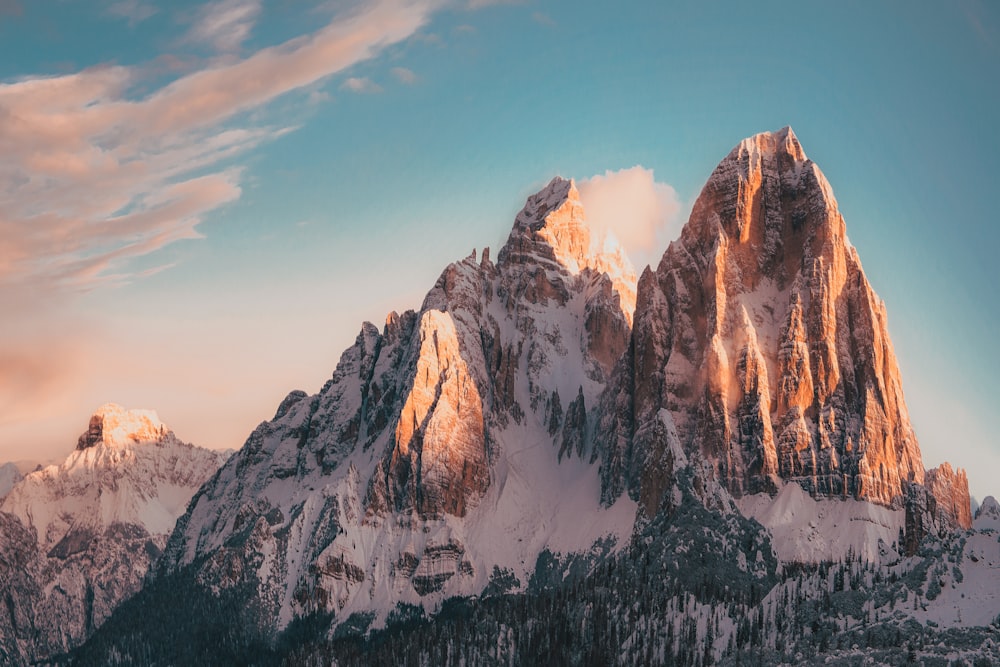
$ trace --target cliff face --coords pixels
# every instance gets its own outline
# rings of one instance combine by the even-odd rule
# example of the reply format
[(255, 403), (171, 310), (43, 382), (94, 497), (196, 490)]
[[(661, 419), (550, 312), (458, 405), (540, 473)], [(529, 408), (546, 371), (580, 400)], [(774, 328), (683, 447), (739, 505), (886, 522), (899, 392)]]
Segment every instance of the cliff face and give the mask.
[[(635, 274), (612, 240), (592, 238), (574, 182), (557, 178), (527, 200), (495, 262), (486, 251), (447, 266), (417, 311), (389, 315), (382, 330), (367, 322), (319, 394), (290, 393), (271, 420), (259, 426), (232, 460), (199, 492), (172, 537), (160, 566), (164, 577), (190, 566), (199, 568), (199, 578), (222, 588), (247, 585), (258, 591), (265, 623), (280, 627), (302, 613), (319, 609), (345, 616), (355, 611), (385, 613), (398, 602), (432, 605), (448, 596), (479, 594), (497, 566), (526, 583), (541, 550), (587, 549), (607, 533), (627, 537), (635, 518), (634, 505), (626, 499), (615, 513), (601, 508), (597, 464), (592, 437), (598, 399), (629, 343), (635, 296)], [(589, 527), (580, 531), (577, 521), (588, 514)]]
[(927, 471), (925, 482), (928, 489), (936, 499), (939, 512), (948, 526), (956, 526), (966, 529), (972, 528), (971, 506), (966, 472), (962, 469), (953, 470), (949, 463), (944, 463), (938, 467)]
[[(605, 420), (605, 500), (626, 488), (652, 514), (671, 482), (663, 478), (670, 466), (650, 465), (670, 459), (668, 441), (675, 437), (680, 448), (712, 462), (715, 474), (734, 495), (775, 491), (785, 481), (795, 481), (815, 496), (850, 497), (900, 507), (908, 484), (925, 481), (919, 448), (907, 412), (897, 365), (887, 328), (885, 308), (868, 283), (855, 250), (850, 246), (833, 192), (819, 168), (808, 159), (790, 128), (745, 139), (718, 165), (700, 194), (679, 239), (671, 244), (655, 271), (646, 271), (639, 281), (632, 352), (617, 381), (616, 418)], [(673, 430), (661, 426), (666, 416)]]
[[(0, 556), (0, 596), (9, 602), (0, 615), (0, 650), (9, 650), (2, 663), (19, 664), (65, 652), (83, 642), (110, 616), (117, 606), (140, 590), (145, 576), (162, 551), (178, 516), (183, 514), (187, 501), (224, 461), (229, 452), (215, 452), (180, 442), (152, 411), (129, 410), (110, 404), (101, 407), (91, 418), (76, 447), (63, 463), (32, 472), (16, 483), (0, 503), (0, 543), (5, 545)], [(16, 576), (4, 572), (7, 564), (18, 570)]]

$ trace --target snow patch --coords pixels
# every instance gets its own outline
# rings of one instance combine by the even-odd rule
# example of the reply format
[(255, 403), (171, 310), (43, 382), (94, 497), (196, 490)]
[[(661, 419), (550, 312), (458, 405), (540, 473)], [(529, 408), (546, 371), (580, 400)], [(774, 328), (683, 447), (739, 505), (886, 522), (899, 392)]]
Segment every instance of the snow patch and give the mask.
[(790, 482), (784, 484), (775, 497), (764, 494), (749, 495), (735, 501), (743, 515), (761, 522), (771, 535), (773, 547), (782, 562), (815, 562), (844, 560), (851, 554), (876, 563), (880, 558), (879, 540), (886, 545), (896, 544), (905, 522), (905, 511), (891, 509), (868, 502), (851, 499), (813, 499), (798, 483)]

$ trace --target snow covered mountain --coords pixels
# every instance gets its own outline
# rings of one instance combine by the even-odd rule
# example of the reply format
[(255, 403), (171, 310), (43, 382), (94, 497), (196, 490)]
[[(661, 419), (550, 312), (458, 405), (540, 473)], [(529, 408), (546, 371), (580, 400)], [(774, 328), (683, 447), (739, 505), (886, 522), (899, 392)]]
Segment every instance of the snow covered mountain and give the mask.
[(294, 618), (317, 609), (336, 610), (343, 619), (353, 612), (376, 612), (382, 622), (397, 603), (436, 605), (450, 596), (479, 594), (498, 570), (526, 582), (541, 551), (584, 552), (605, 535), (619, 548), (631, 533), (636, 507), (627, 497), (607, 509), (600, 504), (600, 482), (591, 438), (592, 409), (628, 342), (634, 297), (634, 273), (614, 241), (591, 239), (574, 183), (558, 178), (528, 200), (495, 264), (486, 250), (478, 262), (475, 254), (446, 268), (418, 312), (391, 313), (381, 331), (367, 322), (319, 395), (289, 394), (271, 422), (260, 425), (233, 459), (198, 493), (170, 542), (159, 570), (167, 575), (193, 563), (213, 586), (237, 585), (219, 575), (236, 570), (251, 583), (268, 624), (282, 628)]
[[(213, 656), (236, 662), (280, 646), (289, 636), (317, 643), (294, 660), (379, 662), (348, 639), (386, 626), (395, 650), (420, 650), (426, 664), (448, 660), (421, 633), (391, 634), (436, 613), (435, 630), (449, 634), (453, 619), (486, 614), (496, 623), (469, 639), (457, 628), (448, 643), (472, 663), (559, 651), (531, 629), (565, 622), (565, 636), (616, 654), (578, 654), (579, 661), (631, 663), (657, 656), (701, 664), (753, 643), (778, 655), (801, 642), (813, 648), (875, 615), (894, 628), (967, 610), (948, 626), (981, 625), (1000, 600), (990, 589), (976, 604), (940, 594), (940, 586), (960, 585), (965, 567), (944, 565), (971, 556), (982, 530), (972, 525), (966, 475), (947, 466), (925, 472), (904, 400), (883, 304), (868, 284), (829, 185), (789, 128), (745, 139), (715, 168), (679, 238), (639, 281), (613, 239), (592, 238), (575, 184), (559, 177), (528, 199), (495, 263), (487, 251), (447, 266), (417, 312), (390, 313), (381, 329), (367, 322), (318, 395), (294, 391), (200, 491), (178, 522), (147, 586), (86, 648), (83, 660), (100, 663), (140, 646), (176, 663), (189, 659), (175, 641), (207, 623), (227, 640)], [(888, 611), (915, 593), (925, 604), (902, 616)], [(866, 586), (882, 596), (866, 605), (853, 593)], [(933, 616), (927, 602), (946, 598), (952, 609)], [(624, 635), (576, 636), (606, 627)], [(152, 620), (134, 620), (153, 608)]]
[(9, 603), (0, 617), (0, 661), (10, 665), (63, 652), (84, 641), (122, 601), (139, 590), (146, 572), (162, 551), (178, 517), (193, 494), (222, 464), (229, 452), (211, 451), (180, 442), (152, 411), (126, 410), (110, 403), (100, 408), (91, 418), (86, 432), (64, 462), (32, 472), (16, 483), (0, 504), (0, 541), (11, 554), (0, 566), (0, 593)]

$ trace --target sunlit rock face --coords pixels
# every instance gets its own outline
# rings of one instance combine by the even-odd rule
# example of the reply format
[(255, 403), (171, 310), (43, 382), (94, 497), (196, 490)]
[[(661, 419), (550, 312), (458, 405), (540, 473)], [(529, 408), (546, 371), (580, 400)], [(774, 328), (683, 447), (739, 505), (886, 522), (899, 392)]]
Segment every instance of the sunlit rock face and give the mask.
[(967, 476), (965, 471), (961, 469), (953, 470), (949, 463), (944, 463), (938, 467), (927, 471), (925, 482), (927, 487), (937, 500), (938, 511), (944, 518), (947, 525), (961, 527), (967, 529), (972, 528), (972, 518)]
[[(6, 545), (0, 556), (0, 597), (8, 600), (7, 613), (0, 612), (0, 632), (14, 649), (4, 656), (14, 665), (66, 652), (84, 641), (111, 615), (117, 606), (140, 590), (145, 576), (163, 550), (170, 532), (192, 496), (226, 459), (229, 453), (212, 451), (181, 442), (151, 410), (130, 410), (108, 403), (93, 414), (77, 445), (64, 462), (32, 472), (16, 483), (0, 504), (0, 544)], [(7, 564), (19, 570), (16, 577), (5, 574)]]
[[(385, 614), (399, 602), (432, 606), (449, 596), (480, 594), (496, 566), (507, 570), (524, 583), (543, 548), (588, 550), (599, 536), (630, 532), (636, 511), (628, 499), (611, 529), (604, 526), (597, 458), (592, 438), (600, 394), (629, 345), (636, 290), (634, 271), (613, 238), (593, 237), (574, 182), (557, 177), (526, 201), (495, 261), (484, 250), (446, 267), (417, 310), (390, 314), (381, 330), (366, 322), (329, 381), (315, 397), (292, 391), (271, 420), (260, 425), (230, 462), (197, 495), (168, 544), (158, 577), (196, 566), (199, 580), (218, 588), (249, 587), (261, 603), (261, 623), (281, 628), (298, 615), (320, 610), (345, 618), (355, 612)], [(550, 545), (550, 537), (564, 521), (573, 539)], [(579, 514), (591, 511), (590, 529), (579, 530)], [(560, 489), (576, 498), (572, 505), (556, 502)]]
[(815, 496), (850, 497), (899, 506), (909, 483), (923, 483), (924, 473), (919, 448), (907, 412), (883, 304), (873, 291), (846, 236), (844, 222), (831, 189), (819, 168), (808, 158), (790, 128), (745, 139), (718, 165), (700, 194), (679, 239), (670, 245), (656, 270), (639, 278), (630, 367), (620, 372), (617, 418), (606, 421), (606, 471), (620, 471), (622, 481), (606, 476), (606, 500), (624, 488), (653, 513), (669, 483), (654, 464), (668, 453), (660, 411), (667, 410), (682, 448), (711, 462), (717, 478), (735, 495), (775, 491), (782, 480), (796, 481)]
[(118, 405), (110, 403), (102, 406), (92, 415), (88, 428), (78, 439), (77, 450), (83, 450), (101, 444), (108, 446), (123, 446), (140, 442), (152, 442), (164, 438), (168, 431), (155, 412), (150, 410), (127, 410)]

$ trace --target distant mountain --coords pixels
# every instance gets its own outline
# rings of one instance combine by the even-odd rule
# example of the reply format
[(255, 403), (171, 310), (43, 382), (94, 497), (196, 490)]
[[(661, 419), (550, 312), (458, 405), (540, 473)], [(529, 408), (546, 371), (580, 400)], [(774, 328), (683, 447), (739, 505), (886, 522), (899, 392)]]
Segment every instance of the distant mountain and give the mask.
[(192, 500), (143, 590), (121, 608), (76, 657), (81, 664), (129, 663), (151, 655), (157, 663), (373, 664), (411, 656), (416, 664), (731, 664), (750, 648), (765, 662), (800, 662), (823, 654), (851, 665), (855, 643), (880, 655), (933, 655), (939, 642), (961, 659), (998, 655), (993, 618), (1000, 615), (1000, 592), (978, 549), (987, 549), (990, 529), (973, 526), (965, 472), (946, 466), (925, 472), (906, 408), (883, 305), (864, 275), (829, 185), (789, 128), (744, 139), (713, 171), (679, 239), (638, 279), (613, 239), (592, 236), (574, 182), (557, 178), (528, 199), (495, 263), (487, 251), (447, 266), (417, 312), (391, 313), (381, 329), (367, 322), (319, 394), (292, 393)]
[(17, 465), (9, 462), (0, 466), (0, 498), (6, 495), (23, 476)]
[(181, 442), (151, 411), (127, 410), (109, 403), (91, 417), (87, 431), (80, 438), (76, 448), (63, 463), (31, 472), (18, 481), (0, 502), (0, 541), (10, 556), (0, 559), (0, 595), (8, 602), (0, 616), (0, 663), (13, 664), (45, 658), (71, 649), (87, 638), (121, 602), (139, 590), (146, 572), (159, 556), (178, 516), (185, 511), (188, 500), (224, 461), (228, 453), (207, 450)]

